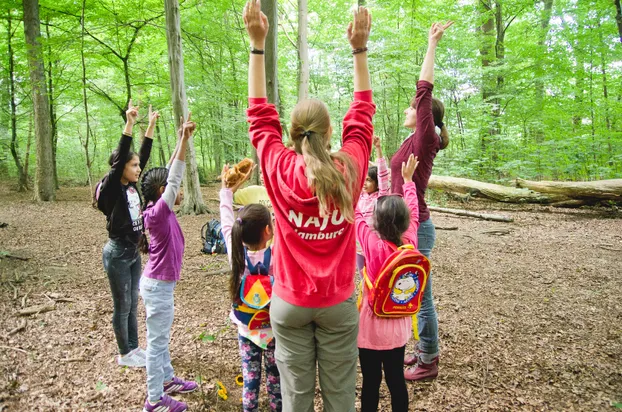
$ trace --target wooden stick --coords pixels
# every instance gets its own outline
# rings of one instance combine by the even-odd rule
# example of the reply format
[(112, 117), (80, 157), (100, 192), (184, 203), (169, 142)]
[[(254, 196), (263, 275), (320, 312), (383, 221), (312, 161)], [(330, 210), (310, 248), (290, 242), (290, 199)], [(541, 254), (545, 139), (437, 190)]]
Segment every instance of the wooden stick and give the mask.
[(513, 222), (513, 218), (499, 215), (486, 214), (482, 213), (472, 212), (464, 210), (435, 207), (430, 206), (428, 210), (444, 213), (455, 214), (455, 215), (471, 217), (492, 221), (505, 222)]
[(8, 332), (7, 337), (10, 336), (11, 336), (25, 329), (27, 324), (26, 320), (22, 321), (17, 327)]
[(30, 307), (21, 310), (16, 313), (20, 316), (27, 316), (31, 315), (50, 311), (55, 310), (55, 304), (48, 305), (44, 304)]
[(25, 354), (28, 354), (28, 352), (22, 349), (8, 346), (2, 345), (0, 345), (0, 348), (6, 349), (13, 350), (21, 352)]
[(445, 227), (439, 226), (435, 226), (435, 229), (438, 230), (445, 230), (449, 231), (458, 230), (458, 228), (457, 226)]

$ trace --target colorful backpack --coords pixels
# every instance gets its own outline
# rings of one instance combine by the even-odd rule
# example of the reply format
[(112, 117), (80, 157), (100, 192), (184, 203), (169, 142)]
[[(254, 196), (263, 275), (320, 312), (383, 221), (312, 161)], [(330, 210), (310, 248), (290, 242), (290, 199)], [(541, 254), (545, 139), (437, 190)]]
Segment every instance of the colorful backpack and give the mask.
[(240, 301), (235, 303), (233, 309), (234, 314), (238, 320), (247, 326), (249, 330), (262, 329), (271, 327), (268, 307), (271, 301), (273, 278), (269, 273), (271, 257), (271, 249), (269, 246), (264, 253), (263, 261), (259, 262), (253, 266), (248, 256), (247, 250), (245, 247), (245, 255), (247, 270), (243, 276), (241, 281), (240, 292)]
[[(366, 268), (363, 269), (364, 285), (368, 290), (367, 300), (374, 314), (380, 317), (401, 317), (412, 316), (419, 311), (430, 268), (430, 261), (411, 245), (396, 246), (392, 244), (394, 251), (384, 262), (373, 285), (367, 275)], [(362, 292), (359, 296), (359, 311), (362, 299)]]

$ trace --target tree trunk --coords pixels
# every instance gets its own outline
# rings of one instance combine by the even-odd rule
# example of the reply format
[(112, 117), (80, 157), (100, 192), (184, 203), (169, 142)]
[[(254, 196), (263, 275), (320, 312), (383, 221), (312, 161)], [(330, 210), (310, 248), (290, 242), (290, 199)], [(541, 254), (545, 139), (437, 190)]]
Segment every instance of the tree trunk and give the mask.
[(490, 67), (494, 59), (493, 50), (495, 40), (493, 36), (493, 31), (495, 27), (495, 23), (494, 16), (492, 12), (492, 5), (488, 2), (480, 1), (478, 6), (480, 14), (485, 20), (478, 30), (481, 34), (480, 39), (480, 50), (482, 69), (482, 84), (481, 88), (484, 112), (485, 116), (484, 125), (480, 132), (481, 139), (480, 146), (482, 154), (486, 153), (491, 136), (494, 135), (494, 130), (490, 116), (494, 109), (491, 98), (494, 94), (494, 79)]
[[(184, 77), (184, 65), (178, 0), (165, 0), (166, 29), (168, 50), (171, 90), (175, 122), (177, 124), (176, 131), (179, 127), (180, 117), (187, 118), (188, 111)], [(194, 143), (191, 139), (186, 154), (186, 172), (184, 178), (184, 199), (181, 210), (183, 214), (202, 214), (209, 211), (204, 203), (201, 192)]]
[[(535, 76), (534, 80), (535, 90), (535, 107), (537, 113), (542, 113), (544, 106), (544, 83), (542, 79), (544, 75), (544, 58), (548, 55), (546, 52), (546, 40), (549, 29), (550, 21), (552, 14), (553, 0), (543, 0), (544, 8), (540, 20), (540, 31), (537, 46), (537, 52), (535, 58)], [(544, 139), (543, 125), (539, 124), (536, 128), (534, 135), (536, 143), (542, 143)]]
[(620, 2), (620, 0), (614, 0), (615, 5), (616, 9), (616, 20), (621, 42), (622, 42), (622, 10)]
[(300, 101), (308, 98), (309, 82), (310, 73), (309, 72), (309, 58), (307, 34), (307, 17), (308, 13), (307, 4), (307, 0), (298, 0), (298, 36), (297, 40), (298, 56), (298, 101)]
[(91, 198), (93, 197), (92, 170), (91, 169), (92, 161), (89, 155), (89, 143), (92, 133), (91, 133), (87, 93), (87, 88), (86, 67), (84, 53), (85, 20), (84, 19), (86, 3), (86, 0), (82, 0), (81, 20), (80, 18), (81, 26), (81, 46), (80, 51), (82, 74), (82, 85), (83, 103), (85, 115), (86, 133), (84, 140), (80, 139), (84, 149), (85, 155), (87, 175), (87, 179), (90, 190)]
[(567, 200), (567, 196), (554, 194), (543, 194), (526, 189), (522, 189), (477, 181), (469, 179), (432, 175), (429, 180), (428, 188), (458, 193), (467, 194), (472, 197), (484, 198), (500, 202), (515, 203), (543, 203), (545, 204)]
[(516, 186), (523, 188), (527, 188), (545, 194), (564, 196), (575, 199), (605, 199), (609, 200), (622, 201), (622, 179), (617, 179), (582, 182), (568, 182), (546, 181), (532, 181), (520, 179), (516, 179)]
[(10, 113), (11, 133), (10, 151), (16, 165), (18, 173), (18, 191), (22, 192), (28, 189), (27, 175), (24, 170), (21, 160), (17, 151), (17, 120), (16, 111), (17, 105), (15, 99), (15, 90), (14, 57), (12, 46), (12, 21), (11, 10), (8, 8), (7, 14), (8, 53), (9, 61), (8, 67), (9, 69), (9, 85), (10, 105), (11, 115)]
[(24, 29), (27, 46), (28, 61), (30, 74), (35, 121), (35, 133), (37, 144), (37, 166), (35, 182), (35, 201), (55, 201), (55, 189), (53, 167), (52, 138), (46, 80), (42, 50), (38, 39), (41, 38), (38, 0), (23, 0), (24, 18)]
[(57, 190), (59, 189), (59, 183), (57, 169), (57, 158), (56, 160), (58, 135), (57, 124), (57, 119), (55, 107), (53, 73), (52, 49), (50, 44), (49, 23), (47, 21), (45, 25), (46, 33), (46, 39), (48, 43), (48, 59), (47, 66), (48, 88), (50, 120), (52, 131), (52, 159), (54, 178), (54, 183)]
[(504, 222), (508, 223), (513, 222), (513, 218), (500, 215), (487, 214), (483, 213), (473, 212), (464, 210), (436, 207), (429, 206), (429, 210), (444, 213), (452, 214), (460, 216), (472, 217), (490, 221)]

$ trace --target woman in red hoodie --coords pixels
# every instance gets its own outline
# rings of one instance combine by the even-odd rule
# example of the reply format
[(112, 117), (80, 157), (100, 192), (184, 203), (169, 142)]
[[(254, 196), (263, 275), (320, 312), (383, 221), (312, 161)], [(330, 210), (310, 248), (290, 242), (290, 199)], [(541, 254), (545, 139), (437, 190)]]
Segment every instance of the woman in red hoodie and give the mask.
[(283, 410), (301, 412), (314, 411), (316, 366), (318, 370), (325, 411), (347, 412), (354, 411), (357, 356), (358, 313), (354, 295), (355, 241), (354, 212), (367, 172), (373, 134), (372, 117), (375, 113), (367, 64), (367, 42), (372, 19), (365, 7), (357, 9), (347, 31), (354, 62), (354, 100), (343, 121), (342, 149), (331, 153), (329, 147), (332, 131), (327, 106), (316, 100), (304, 100), (293, 109), (290, 136), (294, 144), (293, 150), (284, 146), (279, 116), (274, 106), (267, 103), (265, 73), (264, 48), (268, 27), (267, 17), (260, 11), (260, 0), (250, 0), (244, 8), (244, 20), (250, 39), (251, 49), (249, 69), (249, 104), (248, 115), (251, 142), (257, 150), (266, 186), (276, 217), (274, 252), (275, 279), (270, 314), (277, 345), (275, 355), (281, 378)]

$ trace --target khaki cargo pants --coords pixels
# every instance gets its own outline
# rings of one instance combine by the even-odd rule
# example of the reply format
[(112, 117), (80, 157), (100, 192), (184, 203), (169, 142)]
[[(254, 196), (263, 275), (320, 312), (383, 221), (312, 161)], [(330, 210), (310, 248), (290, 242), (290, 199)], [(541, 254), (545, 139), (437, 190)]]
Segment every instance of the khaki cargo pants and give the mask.
[(325, 412), (354, 412), (358, 353), (357, 342), (359, 316), (355, 294), (342, 303), (326, 308), (306, 308), (290, 304), (273, 294), (271, 302), (270, 317), (276, 343), (275, 356), (280, 375), (283, 406), (283, 412), (314, 412), (316, 365), (319, 372), (319, 380)]

